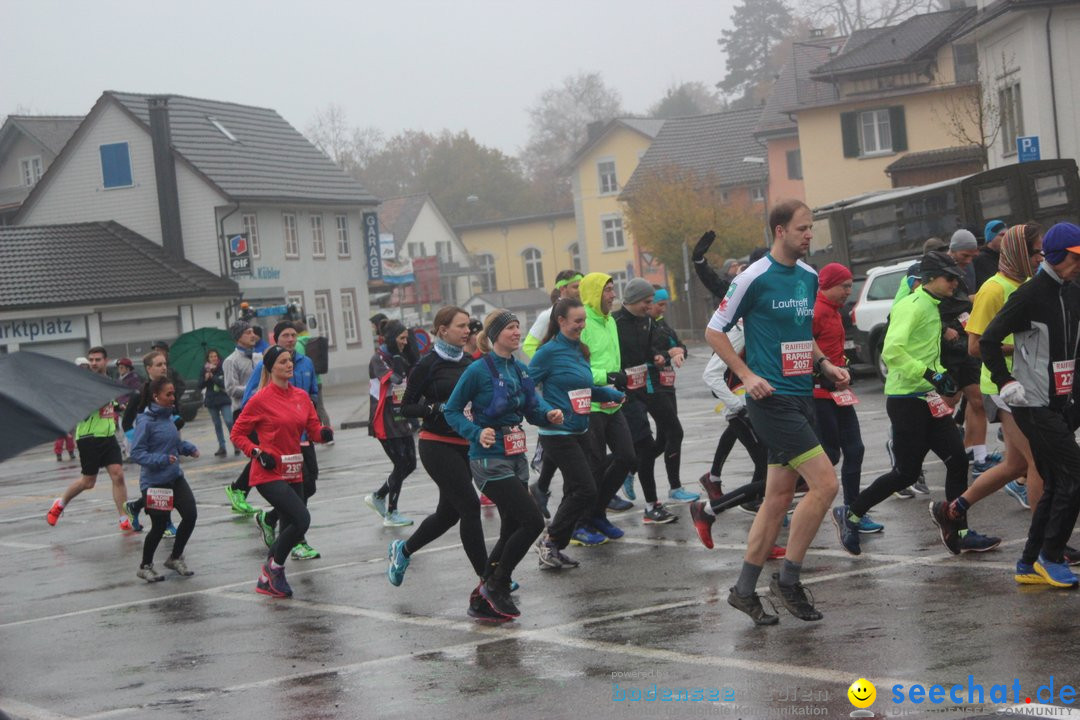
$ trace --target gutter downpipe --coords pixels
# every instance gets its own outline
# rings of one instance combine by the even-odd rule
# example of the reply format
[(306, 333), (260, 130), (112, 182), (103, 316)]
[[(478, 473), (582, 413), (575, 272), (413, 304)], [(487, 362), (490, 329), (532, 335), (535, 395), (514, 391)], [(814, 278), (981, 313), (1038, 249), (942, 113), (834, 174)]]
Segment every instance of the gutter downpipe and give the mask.
[(1056, 97), (1056, 87), (1055, 82), (1051, 38), (1051, 22), (1054, 8), (1051, 6), (1048, 10), (1046, 25), (1046, 42), (1048, 54), (1049, 74), (1055, 143), (1055, 151), (1057, 159), (1061, 159), (1061, 153), (1059, 135), (1059, 127)]
[[(224, 227), (225, 220), (240, 210), (240, 202), (236, 201), (235, 206), (232, 210), (220, 218), (219, 223), (219, 265), (222, 277), (228, 277), (228, 248), (226, 244), (226, 237)], [(228, 314), (231, 315), (232, 307), (230, 305)], [(226, 317), (227, 325), (232, 318)]]

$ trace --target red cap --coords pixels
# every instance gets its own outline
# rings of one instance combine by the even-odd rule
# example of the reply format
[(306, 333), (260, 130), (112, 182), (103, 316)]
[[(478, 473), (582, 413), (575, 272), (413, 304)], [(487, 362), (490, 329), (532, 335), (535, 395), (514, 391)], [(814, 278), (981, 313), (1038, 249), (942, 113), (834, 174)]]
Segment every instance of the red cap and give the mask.
[(846, 281), (852, 279), (852, 273), (848, 268), (838, 263), (829, 263), (818, 273), (819, 281), (819, 290), (827, 290), (841, 284)]

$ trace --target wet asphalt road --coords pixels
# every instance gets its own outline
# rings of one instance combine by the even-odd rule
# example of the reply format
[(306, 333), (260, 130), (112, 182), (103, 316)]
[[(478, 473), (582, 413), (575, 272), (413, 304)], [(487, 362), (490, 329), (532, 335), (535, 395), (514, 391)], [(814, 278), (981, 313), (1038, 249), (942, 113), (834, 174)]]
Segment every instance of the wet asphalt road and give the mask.
[[(820, 623), (801, 622), (781, 610), (780, 626), (756, 629), (724, 600), (737, 574), (751, 516), (729, 511), (714, 525), (715, 550), (705, 550), (696, 538), (685, 506), (676, 506), (677, 524), (643, 527), (639, 508), (612, 519), (627, 531), (626, 538), (595, 549), (570, 548), (581, 569), (541, 573), (531, 553), (516, 571), (522, 618), (499, 628), (477, 625), (464, 613), (474, 581), (454, 530), (414, 557), (401, 588), (390, 587), (385, 576), (387, 542), (408, 536), (411, 528), (385, 529), (361, 501), (385, 476), (389, 463), (365, 430), (342, 430), (334, 447), (320, 450), (321, 475), (308, 539), (324, 557), (286, 566), (296, 597), (276, 601), (253, 592), (265, 549), (253, 523), (231, 513), (222, 489), (241, 469), (239, 458), (215, 459), (210, 421), (203, 415), (183, 433), (206, 453), (184, 466), (199, 503), (199, 522), (185, 555), (196, 576), (149, 585), (136, 578), (142, 538), (117, 532), (107, 479), (74, 501), (54, 529), (43, 520), (51, 501), (78, 473), (78, 462), (57, 463), (46, 446), (0, 465), (0, 709), (17, 718), (205, 717), (249, 718), (415, 718), (423, 711), (444, 717), (545, 718), (849, 717), (848, 685), (861, 676), (877, 685), (877, 716), (939, 717), (953, 703), (893, 704), (892, 685), (979, 683), (985, 686), (1021, 682), (1020, 702), (1046, 683), (1077, 685), (1078, 593), (1014, 585), (1011, 571), (1026, 531), (1027, 513), (1002, 493), (985, 500), (970, 515), (973, 528), (1005, 538), (1001, 549), (983, 556), (950, 557), (941, 545), (928, 518), (926, 499), (885, 501), (873, 514), (887, 530), (864, 541), (864, 555), (853, 559), (840, 549), (831, 523), (821, 526), (802, 578), (826, 616)], [(682, 474), (688, 487), (707, 469), (722, 423), (699, 379), (706, 357), (699, 351), (679, 376), (679, 403), (686, 434)], [(884, 439), (887, 428), (880, 383), (865, 378), (856, 384), (866, 452), (864, 485), (885, 469)], [(418, 521), (436, 505), (435, 486), (420, 469), (406, 481), (400, 511)], [(729, 488), (748, 479), (751, 465), (738, 445), (725, 469)], [(946, 717), (999, 716), (989, 697)], [(336, 423), (356, 409), (358, 402), (339, 393), (328, 404)], [(943, 493), (943, 466), (928, 460), (927, 477), (936, 498)], [(654, 690), (685, 688), (687, 700), (651, 701)], [(497, 514), (483, 510), (489, 547), (497, 534)], [(129, 492), (134, 498), (138, 468), (127, 465)], [(164, 540), (157, 556), (159, 570), (171, 541)]]

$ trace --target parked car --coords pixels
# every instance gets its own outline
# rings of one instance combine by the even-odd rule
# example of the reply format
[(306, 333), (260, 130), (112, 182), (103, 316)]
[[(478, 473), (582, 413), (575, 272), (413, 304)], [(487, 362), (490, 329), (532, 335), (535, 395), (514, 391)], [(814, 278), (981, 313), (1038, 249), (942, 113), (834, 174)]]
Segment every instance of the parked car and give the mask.
[[(184, 379), (185, 389), (179, 400), (180, 414), (185, 422), (192, 422), (197, 415), (203, 401), (202, 391), (198, 388), (199, 380)], [(116, 366), (116, 360), (112, 359), (107, 366), (107, 376), (117, 381), (119, 372)], [(146, 371), (141, 362), (136, 361), (133, 370), (144, 384), (147, 379)]]
[(857, 357), (857, 362), (871, 364), (883, 381), (888, 371), (881, 361), (881, 353), (889, 315), (896, 293), (915, 257), (890, 265), (871, 268), (868, 272), (851, 312), (852, 327), (849, 331), (848, 339), (854, 346), (852, 351)]

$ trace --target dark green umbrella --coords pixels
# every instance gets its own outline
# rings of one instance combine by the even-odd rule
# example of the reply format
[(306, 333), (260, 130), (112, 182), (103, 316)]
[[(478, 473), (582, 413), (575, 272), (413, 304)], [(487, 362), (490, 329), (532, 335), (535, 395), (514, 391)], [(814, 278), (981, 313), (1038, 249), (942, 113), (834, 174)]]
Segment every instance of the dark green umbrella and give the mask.
[(208, 351), (215, 349), (223, 360), (232, 352), (236, 344), (228, 332), (217, 328), (206, 327), (193, 330), (178, 337), (169, 349), (168, 363), (170, 368), (176, 370), (183, 379), (196, 380), (202, 377)]

